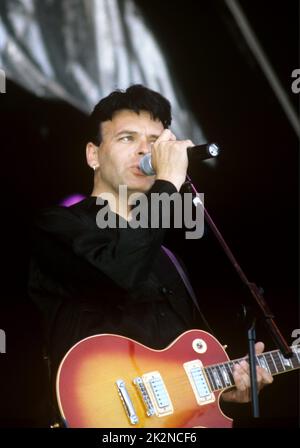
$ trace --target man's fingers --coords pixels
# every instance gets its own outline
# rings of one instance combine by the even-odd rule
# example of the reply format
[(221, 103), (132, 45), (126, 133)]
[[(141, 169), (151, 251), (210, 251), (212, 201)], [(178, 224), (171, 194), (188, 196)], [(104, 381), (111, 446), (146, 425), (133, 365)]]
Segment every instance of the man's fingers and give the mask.
[[(273, 382), (273, 378), (271, 374), (265, 369), (261, 367), (257, 367), (257, 378), (259, 385), (263, 386), (263, 385), (267, 384), (271, 384)], [(255, 345), (255, 350), (256, 354), (260, 354), (263, 353), (265, 347), (263, 342), (257, 342)]]
[[(245, 387), (250, 387), (249, 364), (245, 361), (241, 361), (241, 363), (235, 367), (233, 374), (235, 381), (236, 385), (240, 390), (244, 390)], [(261, 387), (266, 384), (270, 384), (273, 382), (273, 378), (271, 374), (265, 369), (261, 367), (257, 367), (256, 371), (257, 373), (257, 380), (259, 387)]]
[(233, 375), (237, 389), (241, 390), (242, 391), (246, 390), (249, 386), (250, 385), (249, 380), (249, 376), (247, 372), (246, 370), (245, 372), (245, 367), (239, 364), (237, 366), (236, 364), (234, 371), (233, 370)]
[(266, 384), (270, 384), (273, 382), (273, 378), (271, 374), (265, 369), (260, 367), (257, 367), (257, 377), (258, 383), (262, 384), (262, 385)]
[(196, 145), (190, 140), (186, 140), (187, 147), (192, 147)]
[(164, 130), (160, 135), (155, 142), (156, 144), (160, 142), (165, 141), (176, 140), (176, 136), (174, 135), (170, 129), (164, 129)]
[[(233, 401), (242, 403), (249, 402), (251, 398), (250, 393), (251, 393), (250, 370), (249, 365), (246, 359), (241, 359), (239, 363), (234, 365), (233, 372), (233, 376), (236, 388), (223, 394), (225, 401)], [(273, 378), (271, 374), (265, 369), (257, 365), (256, 370), (257, 378), (258, 390), (260, 390), (265, 386), (273, 382)], [(256, 354), (262, 353), (264, 349), (264, 345), (261, 341), (255, 344), (255, 348)]]
[(263, 353), (264, 349), (264, 347), (265, 347), (263, 342), (257, 342), (255, 345), (255, 352), (256, 354), (260, 354)]

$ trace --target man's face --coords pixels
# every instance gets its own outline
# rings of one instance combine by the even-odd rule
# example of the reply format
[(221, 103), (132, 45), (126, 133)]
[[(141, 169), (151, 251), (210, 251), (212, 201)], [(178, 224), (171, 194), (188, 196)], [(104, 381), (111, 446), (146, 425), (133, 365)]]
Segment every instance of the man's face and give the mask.
[(151, 152), (151, 144), (155, 142), (164, 129), (162, 123), (158, 120), (153, 120), (148, 112), (143, 111), (138, 114), (129, 110), (125, 109), (115, 113), (112, 120), (104, 121), (101, 126), (102, 140), (98, 153), (99, 169), (99, 180), (102, 191), (112, 192), (118, 194), (119, 185), (127, 185), (128, 192), (145, 192), (149, 190), (154, 183), (155, 177), (143, 175), (139, 168), (139, 161), (146, 153)]

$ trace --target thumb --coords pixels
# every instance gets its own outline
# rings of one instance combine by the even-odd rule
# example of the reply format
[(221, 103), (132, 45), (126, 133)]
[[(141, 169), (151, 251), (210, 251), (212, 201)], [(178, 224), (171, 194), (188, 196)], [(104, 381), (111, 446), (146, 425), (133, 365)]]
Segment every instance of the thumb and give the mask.
[(265, 346), (263, 342), (257, 342), (255, 345), (255, 350), (256, 354), (260, 354), (263, 353)]

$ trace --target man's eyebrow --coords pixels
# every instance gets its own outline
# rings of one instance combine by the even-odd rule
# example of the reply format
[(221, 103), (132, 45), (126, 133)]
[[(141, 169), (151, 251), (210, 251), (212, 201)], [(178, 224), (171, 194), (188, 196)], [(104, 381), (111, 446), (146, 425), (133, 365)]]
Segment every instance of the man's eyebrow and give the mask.
[(132, 130), (123, 130), (121, 131), (120, 131), (116, 134), (115, 135), (116, 137), (123, 134), (137, 134), (137, 132)]
[[(129, 130), (121, 130), (123, 131), (119, 131), (116, 135), (115, 133), (115, 137), (117, 137), (123, 134), (135, 135), (139, 133), (137, 131)], [(148, 137), (157, 139), (160, 136), (156, 134), (152, 134)]]

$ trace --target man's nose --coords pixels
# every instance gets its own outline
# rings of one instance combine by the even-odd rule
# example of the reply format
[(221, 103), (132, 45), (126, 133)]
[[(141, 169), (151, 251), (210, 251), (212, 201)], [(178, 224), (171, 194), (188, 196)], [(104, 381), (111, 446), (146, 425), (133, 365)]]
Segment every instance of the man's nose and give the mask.
[(152, 143), (145, 140), (141, 140), (138, 145), (137, 150), (138, 155), (143, 155), (151, 152), (152, 144)]

